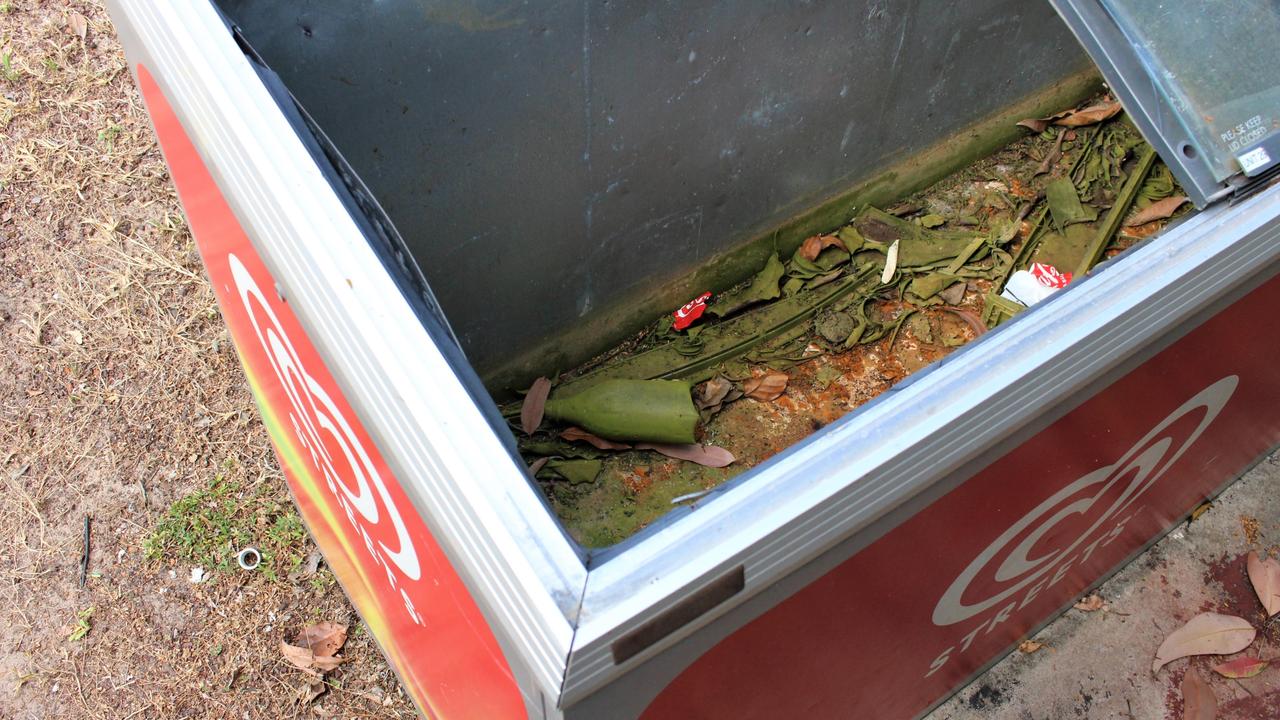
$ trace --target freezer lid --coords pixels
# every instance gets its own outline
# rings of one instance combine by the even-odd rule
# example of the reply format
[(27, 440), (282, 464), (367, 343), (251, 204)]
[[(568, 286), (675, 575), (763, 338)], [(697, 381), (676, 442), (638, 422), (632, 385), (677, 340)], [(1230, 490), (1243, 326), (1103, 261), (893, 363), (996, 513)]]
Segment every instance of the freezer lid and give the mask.
[(1210, 4), (1181, 0), (1153, 3), (1148, 0), (1050, 0), (1098, 66), (1144, 136), (1154, 146), (1199, 208), (1269, 177), (1280, 159), (1280, 78), (1271, 70), (1280, 64), (1280, 6), (1270, 0)]

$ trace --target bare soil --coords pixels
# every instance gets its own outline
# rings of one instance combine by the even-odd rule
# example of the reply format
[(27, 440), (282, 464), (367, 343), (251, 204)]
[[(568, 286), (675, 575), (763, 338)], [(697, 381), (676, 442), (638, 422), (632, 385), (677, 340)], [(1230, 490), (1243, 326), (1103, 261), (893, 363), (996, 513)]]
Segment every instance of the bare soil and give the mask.
[[(147, 119), (105, 9), (91, 0), (0, 0), (0, 482), (0, 718), (163, 718), (413, 717), (413, 709), (328, 570), (305, 567), (313, 546), (299, 522), (206, 279)], [(342, 653), (349, 661), (329, 675), (324, 694), (306, 703), (300, 698), (310, 679), (283, 661), (278, 644), (319, 619), (351, 623), (353, 629)], [(261, 546), (265, 564), (251, 573), (233, 565), (240, 543)], [(85, 520), (90, 519), (90, 551), (81, 586)], [(206, 571), (204, 582), (191, 582), (195, 566)]]

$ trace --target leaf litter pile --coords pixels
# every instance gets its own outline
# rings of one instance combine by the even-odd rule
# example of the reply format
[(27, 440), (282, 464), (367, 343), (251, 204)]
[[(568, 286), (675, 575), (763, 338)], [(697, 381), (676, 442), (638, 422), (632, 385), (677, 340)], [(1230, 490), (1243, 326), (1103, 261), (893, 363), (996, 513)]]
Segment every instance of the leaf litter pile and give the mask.
[(1088, 273), (1096, 264), (1161, 229), (1169, 217), (1189, 211), (1172, 177), (1112, 98), (1104, 97), (1052, 117), (1021, 122), (1032, 134), (890, 208), (855, 207), (848, 224), (810, 237), (790, 252), (775, 248), (750, 279), (735, 288), (713, 288), (594, 363), (549, 380), (540, 377), (520, 402), (504, 408), (529, 468), (571, 534), (586, 547), (604, 547), (625, 539), (669, 511), (674, 502), (696, 499), (737, 474), (764, 461), (1034, 304), (1020, 287), (1039, 282), (1045, 295)]
[[(1180, 659), (1197, 656), (1219, 656), (1246, 653), (1214, 664), (1208, 669), (1221, 679), (1233, 682), (1251, 696), (1254, 695), (1240, 681), (1258, 676), (1275, 662), (1275, 658), (1262, 659), (1249, 651), (1259, 633), (1258, 627), (1267, 628), (1280, 620), (1280, 561), (1251, 551), (1247, 558), (1247, 577), (1261, 606), (1256, 625), (1247, 618), (1211, 612), (1201, 612), (1166, 637), (1156, 651), (1152, 666), (1153, 675)], [(1184, 672), (1179, 688), (1183, 705), (1182, 718), (1186, 720), (1213, 720), (1218, 717), (1219, 699), (1210, 681), (1196, 667), (1188, 666)]]

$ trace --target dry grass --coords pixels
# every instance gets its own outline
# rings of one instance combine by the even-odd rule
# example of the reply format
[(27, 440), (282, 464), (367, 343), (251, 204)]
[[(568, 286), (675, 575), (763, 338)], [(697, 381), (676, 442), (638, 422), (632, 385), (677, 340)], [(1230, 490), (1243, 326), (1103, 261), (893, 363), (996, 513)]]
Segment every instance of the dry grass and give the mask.
[[(317, 618), (356, 622), (340, 590), (326, 569), (306, 578), (289, 574), (310, 551), (258, 418), (107, 15), (95, 1), (0, 0), (0, 408), (0, 618), (0, 717), (408, 717), (413, 713), (368, 635), (356, 628), (345, 650), (351, 661), (331, 676), (330, 689), (310, 706), (297, 701), (304, 677), (280, 660), (277, 642)], [(272, 549), (267, 572), (245, 573), (223, 563), (243, 537)], [(79, 587), (84, 517), (92, 516), (92, 549), (86, 586)], [(193, 563), (207, 565), (213, 580), (195, 585), (188, 580)], [(84, 40), (67, 27), (76, 12), (89, 19)], [(219, 476), (219, 495), (204, 494)], [(225, 535), (204, 531), (218, 522)]]

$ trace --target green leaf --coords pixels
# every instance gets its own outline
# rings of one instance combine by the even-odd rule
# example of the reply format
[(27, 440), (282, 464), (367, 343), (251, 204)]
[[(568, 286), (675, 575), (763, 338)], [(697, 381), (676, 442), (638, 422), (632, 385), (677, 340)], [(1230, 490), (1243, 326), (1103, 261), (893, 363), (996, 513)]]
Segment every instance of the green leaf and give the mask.
[(603, 468), (603, 460), (551, 460), (545, 464), (539, 472), (538, 477), (552, 476), (561, 478), (575, 485), (593, 482)]
[(719, 298), (716, 303), (707, 307), (707, 314), (717, 317), (726, 317), (756, 303), (778, 298), (780, 295), (779, 282), (785, 273), (784, 266), (775, 254), (771, 254), (762, 270), (756, 275), (748, 286), (740, 290), (726, 293)]
[(1045, 190), (1046, 200), (1055, 225), (1060, 229), (1076, 223), (1091, 222), (1097, 219), (1097, 210), (1093, 208), (1082, 205), (1074, 185), (1069, 179), (1061, 178), (1046, 186)]

